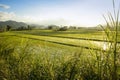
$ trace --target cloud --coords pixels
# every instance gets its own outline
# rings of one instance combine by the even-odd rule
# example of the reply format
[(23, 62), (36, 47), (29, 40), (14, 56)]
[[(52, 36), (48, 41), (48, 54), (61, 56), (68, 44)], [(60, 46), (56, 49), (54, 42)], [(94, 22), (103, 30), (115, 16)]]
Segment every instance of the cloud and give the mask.
[(15, 14), (14, 12), (0, 12), (0, 21), (4, 21), (14, 19), (16, 15)]
[(36, 22), (42, 25), (60, 25), (58, 26), (63, 25), (67, 25), (68, 23), (68, 21), (64, 19), (60, 18), (56, 19), (51, 19), (43, 20), (39, 20), (39, 22)]
[[(52, 18), (53, 17), (49, 17), (49, 15), (46, 17), (36, 16), (38, 17), (34, 16), (24, 15), (25, 16), (21, 15), (23, 16), (18, 15), (13, 12), (0, 12), (0, 21), (15, 20), (13, 21), (23, 22), (36, 24), (47, 25), (55, 24), (56, 25), (66, 25), (70, 26), (68, 25), (83, 26), (95, 26), (100, 23), (100, 20), (95, 19), (97, 18), (101, 18), (94, 15), (96, 17), (85, 16), (87, 17), (83, 16), (82, 18), (82, 16), (78, 17), (74, 17), (72, 14), (71, 17), (67, 16), (64, 16), (64, 15), (61, 17), (58, 16), (57, 18), (57, 16)], [(94, 20), (89, 20), (93, 18), (94, 18)]]
[(13, 21), (24, 22), (30, 22), (28, 23), (32, 22), (34, 22), (32, 23), (39, 21), (35, 19), (38, 19), (30, 16), (21, 16), (17, 15), (13, 12), (6, 12), (0, 11), (0, 21), (15, 20)]
[(9, 6), (4, 4), (0, 4), (0, 8), (9, 9), (11, 7)]

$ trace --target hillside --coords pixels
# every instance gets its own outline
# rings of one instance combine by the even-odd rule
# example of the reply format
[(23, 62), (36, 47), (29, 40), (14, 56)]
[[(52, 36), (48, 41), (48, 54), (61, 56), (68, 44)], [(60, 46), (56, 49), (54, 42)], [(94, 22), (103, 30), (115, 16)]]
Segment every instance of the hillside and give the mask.
[(7, 26), (8, 25), (15, 29), (21, 27), (27, 27), (29, 25), (27, 24), (22, 22), (18, 22), (10, 20), (8, 21), (0, 21), (0, 28), (3, 28)]

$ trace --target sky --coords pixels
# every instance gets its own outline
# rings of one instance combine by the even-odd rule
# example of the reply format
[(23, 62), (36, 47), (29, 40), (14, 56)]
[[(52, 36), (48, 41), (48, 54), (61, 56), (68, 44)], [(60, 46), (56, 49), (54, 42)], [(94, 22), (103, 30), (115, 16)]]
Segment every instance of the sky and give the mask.
[[(113, 12), (112, 4), (112, 0), (0, 0), (0, 21), (15, 20), (13, 21), (24, 22), (33, 24), (48, 25), (53, 25), (51, 24), (58, 25), (74, 26), (91, 27), (96, 26), (100, 24), (104, 24), (104, 19), (102, 15), (106, 14), (109, 12)], [(118, 7), (118, 6), (120, 2), (119, 0), (115, 0), (116, 7)]]

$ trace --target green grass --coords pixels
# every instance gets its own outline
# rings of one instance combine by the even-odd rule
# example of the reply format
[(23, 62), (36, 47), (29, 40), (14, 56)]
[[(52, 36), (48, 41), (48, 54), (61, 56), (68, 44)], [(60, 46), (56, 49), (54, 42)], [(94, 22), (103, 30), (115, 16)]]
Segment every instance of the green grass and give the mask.
[[(81, 80), (101, 80), (101, 76), (103, 77), (102, 73), (101, 75), (100, 73), (101, 69), (103, 71), (109, 71), (103, 73), (107, 75), (102, 79), (107, 79), (107, 80), (111, 79), (110, 74), (109, 75), (111, 69), (107, 68), (108, 67), (110, 67), (112, 59), (110, 58), (108, 62), (107, 56), (107, 52), (89, 49), (85, 49), (85, 48), (71, 46), (62, 44), (54, 43), (52, 42), (56, 42), (68, 44), (86, 46), (96, 48), (98, 48), (93, 45), (93, 42), (88, 40), (84, 40), (72, 39), (56, 37), (44, 36), (27, 34), (20, 34), (24, 32), (23, 31), (19, 32), (10, 32), (0, 33), (0, 66), (1, 64), (0, 70), (1, 76), (0, 74), (0, 79), (14, 80), (16, 79), (21, 80), (29, 80), (27, 79), (34, 80), (67, 80), (65, 79), (72, 80), (76, 79)], [(101, 54), (103, 58), (103, 61), (100, 60)], [(104, 63), (107, 67), (103, 67), (105, 66), (103, 65)]]
[[(107, 24), (107, 26), (105, 27), (101, 25), (104, 31), (88, 30), (80, 29), (82, 30), (57, 31), (59, 32), (47, 30), (40, 30), (18, 31), (12, 31), (8, 32), (0, 33), (0, 80), (120, 80), (120, 46), (118, 42), (120, 41), (120, 34), (118, 30), (120, 25), (119, 22), (119, 9), (117, 13), (116, 14), (114, 0), (113, 0), (114, 16), (112, 16), (110, 12), (108, 15), (108, 20), (104, 17)], [(108, 49), (103, 49), (103, 47), (104, 43), (106, 44), (107, 48)], [(106, 42), (102, 42), (104, 41), (108, 41)]]
[(101, 47), (105, 44), (102, 42), (95, 41), (89, 40), (83, 40), (75, 39), (65, 38), (57, 37), (45, 36), (41, 36), (26, 34), (15, 34), (12, 36), (22, 37), (30, 39), (40, 40), (39, 41), (41, 40), (42, 41), (54, 43), (64, 45), (76, 47), (82, 47), (86, 48), (84, 47), (89, 48), (97, 49), (101, 49), (104, 47)]
[[(93, 57), (93, 60), (95, 55), (95, 54), (89, 52), (89, 50), (85, 49), (81, 49), (79, 48), (62, 45), (48, 42), (42, 41), (23, 38), (15, 36), (14, 36), (15, 34), (8, 32), (6, 33), (1, 33), (0, 36), (1, 41), (0, 42), (0, 63), (1, 67), (0, 70), (1, 76), (0, 74), (0, 79), (5, 79), (12, 80), (16, 79), (21, 80), (31, 79), (34, 80), (38, 79), (47, 80), (45, 79), (55, 80), (74, 79), (79, 79), (81, 78), (79, 74), (80, 71), (75, 72), (77, 71), (75, 70), (81, 68), (80, 65), (84, 66), (83, 63), (80, 62), (79, 59), (83, 59), (83, 62), (87, 60), (87, 58)], [(27, 35), (23, 35), (19, 34), (22, 36), (26, 36)], [(27, 37), (33, 37), (31, 35)], [(78, 73), (76, 74), (74, 76), (74, 73)], [(82, 55), (81, 53), (82, 50)], [(94, 52), (96, 52), (95, 50)], [(82, 57), (79, 57), (80, 56)]]
[[(70, 31), (63, 31), (65, 32), (61, 31), (55, 32), (56, 31), (48, 30), (32, 30), (30, 31), (16, 31), (16, 33), (28, 34), (41, 36), (41, 35), (45, 36), (43, 35), (50, 36), (64, 37), (68, 38), (66, 37), (70, 38), (68, 37), (73, 38), (75, 38), (78, 39), (76, 38), (80, 39), (78, 38), (89, 39), (100, 40), (104, 40), (106, 36), (105, 37), (104, 31), (94, 31), (92, 32), (88, 30), (84, 30), (84, 31), (79, 30), (75, 31), (76, 30)], [(120, 36), (120, 32), (117, 33), (119, 33), (118, 36)], [(118, 41), (120, 41), (120, 38), (118, 38)]]

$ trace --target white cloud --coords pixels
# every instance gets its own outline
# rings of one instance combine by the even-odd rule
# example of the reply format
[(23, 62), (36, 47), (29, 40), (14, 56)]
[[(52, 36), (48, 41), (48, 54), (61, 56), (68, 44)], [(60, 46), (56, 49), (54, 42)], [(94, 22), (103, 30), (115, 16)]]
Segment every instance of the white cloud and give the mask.
[(33, 16), (35, 15), (21, 15), (21, 16), (16, 14), (13, 12), (0, 12), (0, 21), (12, 20), (20, 22), (32, 23), (36, 24), (45, 25), (49, 25), (53, 24), (58, 25), (66, 25), (71, 26), (69, 25), (82, 26), (86, 26), (90, 27), (91, 26), (95, 26), (103, 22), (100, 21), (102, 21), (101, 18), (103, 17), (99, 16), (99, 18), (97, 15), (90, 13), (92, 14), (88, 13), (90, 14), (86, 16), (85, 15), (81, 13), (81, 15), (77, 14), (76, 13), (76, 17), (75, 15), (74, 17), (75, 13), (68, 13), (70, 12), (66, 13), (62, 14), (63, 13), (59, 14), (56, 15), (52, 13), (39, 15)]
[(5, 12), (0, 12), (0, 21), (4, 21), (13, 19), (15, 16), (14, 12), (9, 12), (11, 13)]
[(15, 20), (13, 21), (24, 22), (30, 22), (28, 23), (33, 22), (34, 23), (38, 21), (36, 18), (29, 16), (21, 16), (17, 15), (13, 12), (6, 12), (0, 11), (0, 21)]
[(39, 24), (46, 25), (52, 25), (50, 24), (56, 25), (60, 25), (58, 26), (63, 25), (69, 25), (69, 22), (66, 20), (62, 18), (57, 18), (55, 19), (46, 19), (39, 21)]
[(4, 4), (0, 4), (0, 8), (9, 9), (11, 7), (9, 6)]
[(6, 12), (0, 11), (0, 21), (15, 20), (13, 21), (24, 22), (32, 23), (30, 22), (34, 23), (38, 23), (36, 22), (39, 21), (37, 18), (29, 16), (21, 16), (17, 15), (13, 12)]

